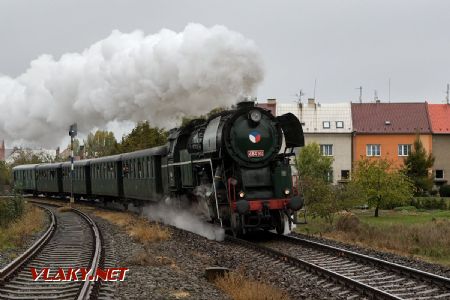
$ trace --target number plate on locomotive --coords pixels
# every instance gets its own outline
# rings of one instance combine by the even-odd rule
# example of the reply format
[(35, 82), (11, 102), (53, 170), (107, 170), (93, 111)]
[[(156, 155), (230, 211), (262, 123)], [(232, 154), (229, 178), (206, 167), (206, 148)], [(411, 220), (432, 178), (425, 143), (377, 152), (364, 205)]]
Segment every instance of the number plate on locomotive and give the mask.
[(248, 157), (264, 157), (264, 150), (248, 150), (247, 153)]

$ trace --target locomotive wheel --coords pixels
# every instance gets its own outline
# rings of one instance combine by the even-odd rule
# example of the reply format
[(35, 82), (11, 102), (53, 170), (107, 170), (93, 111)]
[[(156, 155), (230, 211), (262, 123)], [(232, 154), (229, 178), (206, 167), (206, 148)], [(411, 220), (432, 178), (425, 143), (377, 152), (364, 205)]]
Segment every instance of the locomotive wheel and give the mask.
[(278, 211), (276, 214), (275, 222), (276, 222), (275, 226), (276, 230), (277, 233), (281, 235), (284, 234), (285, 230), (286, 218), (285, 214), (282, 211)]

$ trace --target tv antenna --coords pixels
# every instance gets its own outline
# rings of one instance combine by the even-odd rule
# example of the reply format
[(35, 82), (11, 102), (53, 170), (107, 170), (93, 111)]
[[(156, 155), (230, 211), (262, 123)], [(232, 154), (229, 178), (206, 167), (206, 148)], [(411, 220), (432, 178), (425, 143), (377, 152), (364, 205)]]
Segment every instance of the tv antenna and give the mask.
[(316, 99), (316, 93), (317, 81), (317, 77), (314, 82), (314, 88), (313, 99)]
[(374, 101), (377, 102), (379, 101), (377, 90), (374, 90)]
[(450, 84), (447, 84), (446, 97), (446, 103), (449, 104), (450, 104), (449, 100), (450, 90)]
[(363, 87), (361, 86), (357, 88), (355, 88), (359, 90), (359, 103), (362, 103), (362, 95)]
[(299, 93), (295, 94), (295, 95), (297, 99), (297, 103), (300, 104), (301, 104), (302, 100), (302, 96), (306, 95), (305, 94), (301, 88), (299, 91)]

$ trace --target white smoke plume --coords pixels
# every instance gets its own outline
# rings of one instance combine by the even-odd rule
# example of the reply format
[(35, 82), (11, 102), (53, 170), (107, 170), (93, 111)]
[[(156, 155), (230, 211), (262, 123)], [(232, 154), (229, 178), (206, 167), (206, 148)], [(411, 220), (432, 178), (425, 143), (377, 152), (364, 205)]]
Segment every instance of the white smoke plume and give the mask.
[(143, 207), (142, 214), (151, 220), (174, 226), (178, 228), (192, 232), (207, 238), (207, 239), (212, 240), (220, 241), (224, 240), (225, 234), (224, 229), (203, 220), (201, 216), (194, 210), (190, 209), (179, 209), (162, 203)]
[(46, 146), (55, 146), (67, 133), (68, 126), (74, 122), (78, 123), (79, 131), (86, 134), (93, 128), (103, 128), (110, 121), (133, 121), (148, 120), (155, 126), (168, 128), (175, 125), (177, 118), (186, 115), (199, 115), (219, 106), (233, 105), (239, 95), (249, 95), (255, 92), (255, 87), (263, 80), (262, 58), (255, 44), (240, 34), (229, 30), (223, 26), (215, 26), (207, 28), (199, 24), (188, 24), (183, 31), (178, 33), (165, 29), (153, 35), (146, 35), (141, 31), (122, 33), (116, 30), (108, 37), (95, 43), (80, 53), (65, 53), (58, 61), (50, 55), (43, 55), (31, 62), (30, 66), (26, 72), (15, 78), (0, 75), (0, 137), (13, 141), (21, 140)]

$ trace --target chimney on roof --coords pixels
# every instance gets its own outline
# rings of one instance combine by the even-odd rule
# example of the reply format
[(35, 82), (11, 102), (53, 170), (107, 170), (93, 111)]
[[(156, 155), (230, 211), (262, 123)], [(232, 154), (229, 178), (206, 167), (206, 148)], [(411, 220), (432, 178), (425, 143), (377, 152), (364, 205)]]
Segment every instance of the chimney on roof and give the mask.
[(316, 107), (315, 98), (308, 98), (308, 107)]
[(269, 98), (271, 99), (267, 99), (267, 103), (270, 105), (275, 105), (276, 103), (276, 99), (274, 98)]

